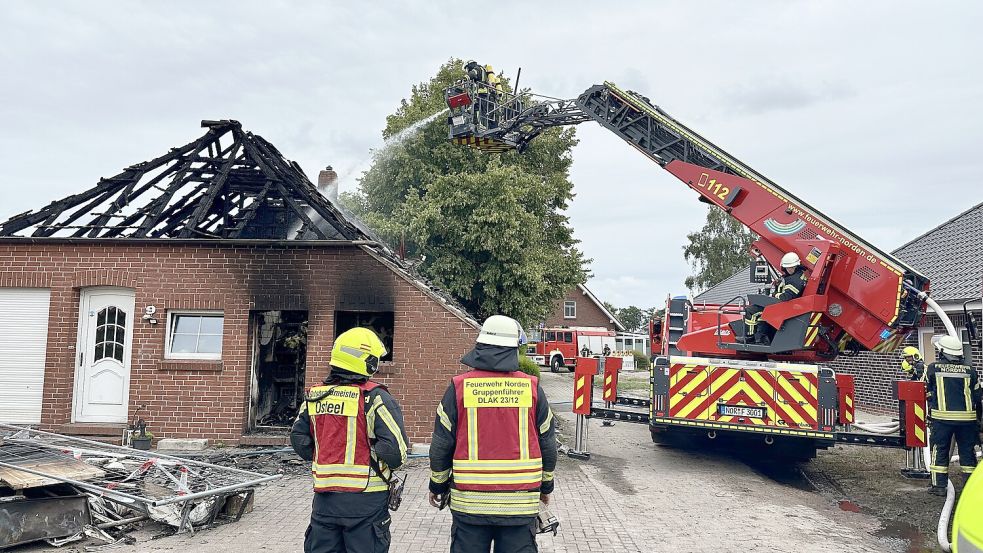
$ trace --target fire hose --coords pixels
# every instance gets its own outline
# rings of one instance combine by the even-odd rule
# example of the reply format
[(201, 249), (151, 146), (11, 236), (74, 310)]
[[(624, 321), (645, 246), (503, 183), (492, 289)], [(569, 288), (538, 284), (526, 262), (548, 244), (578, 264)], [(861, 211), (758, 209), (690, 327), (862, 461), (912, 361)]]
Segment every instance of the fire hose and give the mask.
[(894, 434), (898, 432), (901, 424), (897, 421), (885, 421), (883, 422), (868, 423), (860, 422), (853, 423), (853, 426), (864, 431), (876, 434)]

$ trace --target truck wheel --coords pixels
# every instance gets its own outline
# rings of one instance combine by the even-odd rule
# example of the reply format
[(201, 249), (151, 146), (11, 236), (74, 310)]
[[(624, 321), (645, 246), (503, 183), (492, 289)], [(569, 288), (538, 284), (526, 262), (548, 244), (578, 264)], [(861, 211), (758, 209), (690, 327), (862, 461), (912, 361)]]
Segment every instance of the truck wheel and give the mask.
[(559, 356), (555, 356), (551, 359), (550, 366), (550, 371), (556, 373), (554, 372), (559, 372), (560, 367), (562, 367), (562, 360)]
[(650, 428), (650, 432), (653, 443), (658, 444), (667, 444), (671, 441), (667, 430), (657, 431)]

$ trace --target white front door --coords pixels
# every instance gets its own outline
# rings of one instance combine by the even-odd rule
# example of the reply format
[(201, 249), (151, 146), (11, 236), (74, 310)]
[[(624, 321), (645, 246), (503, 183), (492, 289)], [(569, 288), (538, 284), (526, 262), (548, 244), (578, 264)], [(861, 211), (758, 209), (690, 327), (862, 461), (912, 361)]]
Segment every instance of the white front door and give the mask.
[(128, 289), (102, 287), (83, 289), (81, 297), (74, 407), (74, 421), (79, 422), (126, 422), (127, 416), (135, 300), (133, 291)]

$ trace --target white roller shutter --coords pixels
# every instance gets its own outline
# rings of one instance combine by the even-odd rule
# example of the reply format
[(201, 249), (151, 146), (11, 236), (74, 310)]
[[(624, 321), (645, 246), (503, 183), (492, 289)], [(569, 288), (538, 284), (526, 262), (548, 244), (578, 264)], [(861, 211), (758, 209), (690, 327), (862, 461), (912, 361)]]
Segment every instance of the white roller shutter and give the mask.
[(36, 424), (40, 422), (48, 327), (50, 290), (35, 288), (0, 288), (0, 421), (13, 423)]

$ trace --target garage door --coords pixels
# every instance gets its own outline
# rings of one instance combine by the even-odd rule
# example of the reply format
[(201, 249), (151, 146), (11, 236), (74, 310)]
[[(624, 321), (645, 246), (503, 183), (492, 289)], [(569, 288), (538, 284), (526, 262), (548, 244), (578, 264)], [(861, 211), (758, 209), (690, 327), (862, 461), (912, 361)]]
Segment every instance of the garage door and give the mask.
[(40, 422), (47, 338), (50, 290), (33, 288), (0, 288), (0, 388), (3, 392), (3, 399), (0, 403), (0, 422), (35, 424)]

